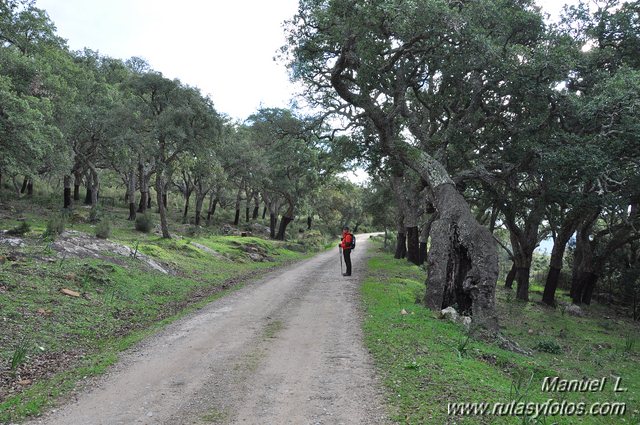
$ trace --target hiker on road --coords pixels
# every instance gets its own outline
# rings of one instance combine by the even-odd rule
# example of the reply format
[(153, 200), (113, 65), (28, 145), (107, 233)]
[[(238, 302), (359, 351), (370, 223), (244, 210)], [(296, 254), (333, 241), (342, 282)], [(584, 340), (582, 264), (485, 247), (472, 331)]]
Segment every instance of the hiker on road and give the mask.
[(348, 227), (346, 225), (343, 229), (342, 235), (341, 242), (339, 246), (342, 250), (343, 255), (346, 267), (346, 273), (343, 273), (343, 276), (351, 276), (352, 268), (351, 260), (350, 255), (351, 255), (351, 251), (355, 246), (355, 239), (354, 235), (350, 232)]

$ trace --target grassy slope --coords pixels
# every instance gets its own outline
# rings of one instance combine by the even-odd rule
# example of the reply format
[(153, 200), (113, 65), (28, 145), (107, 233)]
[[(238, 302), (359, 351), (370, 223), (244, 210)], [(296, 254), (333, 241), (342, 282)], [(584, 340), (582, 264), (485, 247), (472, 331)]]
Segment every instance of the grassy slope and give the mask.
[[(532, 349), (534, 354), (530, 357), (503, 350), (494, 345), (472, 339), (465, 345), (467, 336), (462, 326), (435, 319), (433, 313), (415, 302), (424, 292), (424, 271), (377, 250), (369, 265), (369, 274), (362, 288), (366, 312), (364, 328), (367, 347), (372, 353), (385, 384), (394, 419), (401, 423), (422, 424), (501, 424), (532, 423), (585, 424), (640, 423), (640, 351), (637, 325), (598, 306), (589, 307), (587, 317), (581, 318), (566, 315), (561, 311), (546, 308), (535, 302), (524, 304), (510, 300), (506, 290), (498, 289), (497, 301), (504, 333), (524, 347)], [(625, 402), (627, 411), (623, 417), (554, 417), (542, 418), (479, 416), (448, 416), (447, 402), (508, 402), (512, 400), (542, 402), (550, 398), (559, 401), (610, 402)], [(541, 387), (544, 376), (559, 376), (569, 379), (609, 377), (609, 381), (603, 393), (541, 393)], [(623, 386), (628, 388), (628, 392), (616, 393), (612, 391), (612, 376), (621, 376)], [(403, 308), (410, 314), (399, 314)]]
[[(177, 273), (176, 277), (148, 271), (139, 261), (129, 258), (118, 264), (92, 259), (59, 259), (41, 236), (46, 226), (45, 218), (52, 213), (37, 207), (27, 199), (10, 203), (15, 212), (0, 218), (0, 228), (9, 229), (19, 222), (7, 216), (24, 218), (31, 224), (32, 230), (26, 236), (27, 246), (17, 249), (0, 245), (0, 257), (16, 257), (16, 261), (6, 260), (0, 267), (0, 371), (14, 381), (25, 380), (33, 381), (18, 393), (0, 394), (0, 424), (36, 414), (73, 388), (81, 379), (101, 373), (118, 358), (118, 353), (165, 324), (225, 293), (244, 277), (293, 260), (304, 258), (305, 254), (286, 248), (304, 249), (294, 243), (285, 244), (253, 237), (203, 235), (162, 241), (158, 236), (134, 231), (131, 223), (121, 219), (127, 213), (123, 210), (111, 211), (114, 226), (111, 240), (138, 248), (140, 252), (171, 266)], [(68, 224), (67, 228), (93, 234), (95, 229), (81, 218), (88, 215), (88, 208), (77, 208), (75, 224)], [(252, 262), (241, 248), (248, 243), (259, 247), (274, 261)], [(9, 370), (12, 359), (23, 346), (28, 357), (15, 373)], [(217, 258), (190, 245), (191, 241), (207, 246), (224, 255), (228, 259)], [(82, 293), (80, 298), (64, 296), (59, 292), (62, 287)]]

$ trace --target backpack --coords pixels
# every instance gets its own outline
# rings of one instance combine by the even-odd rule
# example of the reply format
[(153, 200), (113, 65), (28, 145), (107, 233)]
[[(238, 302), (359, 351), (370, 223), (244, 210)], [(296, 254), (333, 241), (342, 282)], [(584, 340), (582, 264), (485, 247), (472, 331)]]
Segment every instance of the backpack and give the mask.
[(356, 245), (356, 239), (355, 235), (351, 234), (352, 239), (350, 249), (353, 250), (355, 249)]

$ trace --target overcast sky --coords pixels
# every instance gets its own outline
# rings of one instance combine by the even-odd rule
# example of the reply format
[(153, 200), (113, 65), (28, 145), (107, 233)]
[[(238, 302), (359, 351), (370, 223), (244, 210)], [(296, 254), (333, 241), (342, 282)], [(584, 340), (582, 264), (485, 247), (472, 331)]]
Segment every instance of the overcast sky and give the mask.
[[(209, 0), (79, 0), (36, 0), (38, 7), (46, 10), (58, 29), (58, 34), (67, 40), (71, 49), (76, 50), (87, 47), (108, 56), (124, 59), (136, 56), (146, 59), (154, 69), (171, 78), (178, 78), (185, 83), (199, 88), (213, 99), (216, 109), (236, 119), (242, 120), (255, 111), (261, 104), (270, 107), (287, 107), (294, 92), (283, 64), (276, 63), (273, 59), (278, 48), (284, 44), (282, 23), (293, 16), (297, 9), (297, 0), (235, 0), (231, 1)], [(545, 10), (554, 15), (559, 13), (563, 1), (539, 0)]]

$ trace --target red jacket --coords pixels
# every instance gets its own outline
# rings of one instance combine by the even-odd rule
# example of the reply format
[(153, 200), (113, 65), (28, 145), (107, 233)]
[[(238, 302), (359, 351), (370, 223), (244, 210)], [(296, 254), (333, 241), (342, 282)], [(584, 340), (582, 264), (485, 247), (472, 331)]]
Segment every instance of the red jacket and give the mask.
[(339, 246), (344, 250), (352, 249), (351, 248), (352, 243), (353, 239), (353, 235), (351, 233), (347, 232), (343, 232), (340, 245)]

